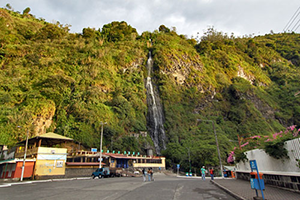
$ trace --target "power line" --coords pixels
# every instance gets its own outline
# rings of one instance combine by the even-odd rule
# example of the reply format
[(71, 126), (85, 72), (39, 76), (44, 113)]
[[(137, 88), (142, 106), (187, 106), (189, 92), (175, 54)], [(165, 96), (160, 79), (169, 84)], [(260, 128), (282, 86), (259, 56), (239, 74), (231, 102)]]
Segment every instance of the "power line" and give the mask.
[[(300, 24), (299, 23), (300, 23), (300, 19), (298, 20), (297, 23), (294, 25), (294, 27), (291, 29), (291, 32), (295, 32), (298, 28)], [(298, 27), (295, 29), (295, 27)], [(298, 25), (299, 24), (299, 25)]]
[(288, 29), (293, 23), (300, 13), (300, 5), (299, 7), (293, 15), (283, 30), (283, 31), (287, 31)]
[[(300, 24), (299, 24), (294, 31), (295, 33), (296, 31), (300, 26)], [(298, 20), (298, 22), (299, 22), (299, 21)]]

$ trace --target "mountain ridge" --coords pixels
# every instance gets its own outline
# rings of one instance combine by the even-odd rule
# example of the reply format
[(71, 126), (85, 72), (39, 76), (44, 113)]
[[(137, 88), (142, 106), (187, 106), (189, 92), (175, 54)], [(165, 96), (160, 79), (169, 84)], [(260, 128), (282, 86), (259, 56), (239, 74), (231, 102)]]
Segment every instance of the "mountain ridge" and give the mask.
[(104, 149), (113, 149), (144, 152), (146, 146), (153, 145), (150, 136), (135, 138), (129, 135), (147, 130), (147, 107), (145, 81), (147, 76), (146, 63), (149, 51), (153, 52), (153, 80), (158, 87), (164, 109), (165, 121), (164, 127), (167, 135), (167, 149), (161, 153), (167, 156), (167, 164), (182, 163), (183, 167), (189, 164), (183, 159), (187, 147), (191, 148), (192, 166), (213, 165), (218, 163), (211, 123), (197, 123), (197, 119), (214, 120), (220, 143), (221, 152), (224, 162), (227, 152), (234, 146), (229, 140), (236, 140), (238, 135), (244, 137), (258, 134), (269, 135), (293, 124), (300, 125), (300, 100), (295, 94), (299, 92), (300, 36), (295, 33), (268, 34), (264, 36), (235, 38), (209, 28), (200, 41), (189, 39), (162, 25), (152, 33), (146, 31), (139, 36), (136, 30), (125, 22), (113, 22), (98, 30), (86, 27), (81, 34), (68, 33), (68, 26), (48, 23), (29, 14), (21, 14), (0, 8), (0, 42), (1, 46), (0, 55), (0, 100), (1, 104), (0, 117), (0, 142), (11, 146), (24, 139), (26, 130), (29, 129), (32, 136), (48, 131), (71, 137), (89, 147), (96, 147), (100, 138), (101, 121), (107, 121), (108, 125), (104, 125)]

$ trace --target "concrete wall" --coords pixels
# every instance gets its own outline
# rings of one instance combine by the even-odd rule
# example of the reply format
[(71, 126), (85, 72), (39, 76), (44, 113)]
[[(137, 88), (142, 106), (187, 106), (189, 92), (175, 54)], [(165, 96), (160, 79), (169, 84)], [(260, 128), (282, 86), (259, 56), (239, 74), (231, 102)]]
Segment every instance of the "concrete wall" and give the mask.
[(61, 176), (65, 175), (65, 164), (66, 160), (67, 150), (66, 148), (57, 148), (39, 147), (38, 150), (37, 158), (36, 163), (34, 175), (37, 176), (46, 176), (61, 175)]
[(251, 171), (250, 167), (249, 160), (256, 160), (259, 172), (261, 172), (265, 175), (263, 177), (266, 184), (268, 184), (280, 187), (286, 188), (291, 190), (300, 192), (300, 169), (297, 160), (300, 159), (300, 138), (288, 141), (285, 143), (285, 147), (288, 151), (289, 159), (276, 159), (270, 156), (260, 149), (251, 150), (246, 152), (246, 155), (249, 161), (242, 162), (242, 161), (236, 164), (236, 170), (237, 178), (246, 180), (250, 180), (250, 171)]
[(90, 168), (66, 168), (65, 171), (65, 176), (66, 178), (77, 177), (90, 177), (91, 175), (96, 169)]
[(284, 174), (288, 175), (289, 174), (300, 173), (300, 169), (297, 165), (298, 163), (296, 159), (300, 159), (300, 138), (292, 140), (286, 142), (285, 146), (288, 151), (288, 153), (289, 159), (276, 159), (270, 156), (263, 151), (265, 150), (257, 149), (245, 152), (249, 161), (243, 162), (239, 162), (236, 166), (236, 170), (239, 171), (244, 171), (249, 172), (251, 171), (250, 167), (249, 160), (256, 160), (258, 167), (259, 171), (267, 173)]

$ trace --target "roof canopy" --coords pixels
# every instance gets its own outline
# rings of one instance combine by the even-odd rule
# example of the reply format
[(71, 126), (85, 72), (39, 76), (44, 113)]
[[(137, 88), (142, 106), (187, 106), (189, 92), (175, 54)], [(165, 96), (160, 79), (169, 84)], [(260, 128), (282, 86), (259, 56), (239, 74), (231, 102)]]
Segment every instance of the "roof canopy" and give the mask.
[[(68, 137), (63, 136), (52, 132), (51, 132), (41, 135), (30, 138), (28, 140), (29, 143), (32, 144), (36, 141), (40, 139), (42, 139), (42, 144), (47, 145), (52, 145), (59, 144), (65, 141), (73, 141), (73, 139)], [(24, 140), (20, 142), (17, 144), (22, 144), (26, 142), (26, 140)]]
[(74, 139), (67, 137), (51, 132), (38, 136), (35, 137), (38, 138), (44, 138), (55, 139), (64, 140), (68, 140), (72, 141)]

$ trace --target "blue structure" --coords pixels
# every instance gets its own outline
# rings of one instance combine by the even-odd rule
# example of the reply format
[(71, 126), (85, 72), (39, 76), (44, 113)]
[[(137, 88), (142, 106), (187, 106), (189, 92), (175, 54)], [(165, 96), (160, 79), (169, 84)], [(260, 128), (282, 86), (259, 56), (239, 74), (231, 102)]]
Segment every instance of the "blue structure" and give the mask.
[(117, 164), (116, 163), (117, 168), (128, 168), (128, 160), (130, 159), (116, 158)]
[[(262, 178), (263, 173), (259, 173), (257, 165), (256, 160), (250, 160), (250, 165), (251, 171), (250, 175), (251, 175), (250, 181), (252, 190), (253, 189), (255, 189), (256, 193), (256, 197), (258, 197), (258, 193), (257, 190), (261, 190), (261, 192), (263, 200), (265, 200), (264, 196), (263, 191), (265, 188), (264, 184), (264, 180)], [(255, 171), (257, 172), (254, 172)]]

